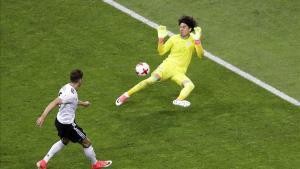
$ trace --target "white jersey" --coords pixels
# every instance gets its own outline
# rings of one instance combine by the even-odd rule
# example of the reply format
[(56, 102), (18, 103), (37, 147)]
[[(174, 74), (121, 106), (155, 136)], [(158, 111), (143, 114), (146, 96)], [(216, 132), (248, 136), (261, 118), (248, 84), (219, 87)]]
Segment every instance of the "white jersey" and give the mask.
[(60, 123), (65, 124), (69, 124), (74, 123), (76, 110), (77, 109), (78, 101), (78, 96), (76, 90), (70, 84), (66, 84), (60, 89), (59, 94), (59, 98), (62, 99), (62, 103), (60, 106), (59, 111), (57, 115), (57, 119)]

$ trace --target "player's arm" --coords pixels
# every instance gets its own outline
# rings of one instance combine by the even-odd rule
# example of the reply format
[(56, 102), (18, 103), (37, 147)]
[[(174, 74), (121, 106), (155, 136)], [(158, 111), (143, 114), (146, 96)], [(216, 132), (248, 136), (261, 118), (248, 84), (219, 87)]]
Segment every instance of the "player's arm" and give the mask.
[(91, 103), (88, 101), (80, 101), (79, 99), (78, 104), (79, 105), (84, 107), (88, 107)]
[(195, 41), (195, 47), (197, 55), (199, 58), (202, 58), (204, 54), (204, 50), (201, 44), (201, 43), (200, 39), (197, 43), (197, 41)]
[(43, 124), (45, 119), (50, 112), (57, 106), (61, 104), (62, 104), (62, 99), (58, 97), (57, 98), (53, 100), (53, 101), (49, 103), (47, 107), (46, 107), (44, 111), (38, 119), (37, 119), (36, 123), (40, 128)]
[(167, 26), (160, 26), (157, 28), (158, 36), (158, 46), (157, 48), (159, 55), (163, 55), (169, 51), (172, 46), (172, 42), (171, 39), (168, 39), (166, 43), (164, 43), (164, 39), (168, 34), (166, 27)]
[(195, 47), (197, 55), (199, 58), (203, 58), (202, 57), (204, 53), (204, 50), (201, 44), (201, 29), (200, 27), (196, 27), (195, 29), (194, 27), (194, 33), (192, 33), (190, 34), (194, 40), (195, 44)]

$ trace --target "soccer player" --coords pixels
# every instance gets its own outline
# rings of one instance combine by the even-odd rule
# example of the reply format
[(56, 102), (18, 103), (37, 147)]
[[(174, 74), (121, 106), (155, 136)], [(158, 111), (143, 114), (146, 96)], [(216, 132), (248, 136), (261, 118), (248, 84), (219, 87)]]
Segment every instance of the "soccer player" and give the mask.
[(150, 77), (140, 82), (132, 88), (120, 96), (116, 101), (116, 105), (119, 106), (126, 102), (129, 97), (148, 86), (153, 84), (159, 81), (170, 79), (178, 84), (182, 89), (179, 95), (172, 103), (179, 106), (186, 107), (190, 106), (190, 101), (185, 100), (189, 95), (194, 88), (194, 84), (185, 74), (190, 63), (194, 50), (196, 50), (197, 55), (200, 59), (203, 55), (203, 50), (200, 39), (201, 35), (201, 28), (197, 26), (196, 22), (193, 17), (187, 16), (182, 16), (178, 21), (180, 33), (171, 37), (164, 44), (164, 39), (168, 34), (165, 26), (159, 26), (157, 30), (158, 32), (158, 51), (159, 55), (163, 55), (170, 51), (169, 56), (160, 64), (156, 70), (154, 70)]
[(109, 166), (113, 163), (110, 160), (106, 161), (97, 161), (95, 153), (90, 140), (87, 137), (83, 129), (78, 126), (75, 121), (75, 113), (78, 105), (85, 107), (89, 107), (90, 103), (89, 101), (82, 101), (78, 100), (77, 90), (82, 85), (83, 71), (76, 69), (70, 73), (70, 80), (71, 82), (63, 86), (60, 90), (57, 98), (54, 99), (45, 109), (41, 116), (37, 119), (36, 124), (41, 127), (43, 125), (44, 121), (48, 114), (52, 110), (59, 105), (59, 112), (58, 112), (55, 120), (55, 124), (60, 140), (55, 143), (50, 149), (46, 156), (36, 164), (39, 169), (46, 169), (48, 161), (57, 153), (61, 150), (71, 141), (75, 143), (80, 143), (83, 147), (84, 153), (87, 157), (91, 161), (92, 169), (98, 169)]

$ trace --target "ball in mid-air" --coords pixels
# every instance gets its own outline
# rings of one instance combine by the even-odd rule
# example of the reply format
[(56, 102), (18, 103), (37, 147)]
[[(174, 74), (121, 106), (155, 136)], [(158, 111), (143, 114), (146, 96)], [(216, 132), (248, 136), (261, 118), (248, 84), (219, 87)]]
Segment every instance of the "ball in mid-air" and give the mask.
[(136, 67), (136, 72), (138, 76), (145, 76), (150, 73), (150, 68), (148, 64), (144, 62), (141, 62), (137, 64)]

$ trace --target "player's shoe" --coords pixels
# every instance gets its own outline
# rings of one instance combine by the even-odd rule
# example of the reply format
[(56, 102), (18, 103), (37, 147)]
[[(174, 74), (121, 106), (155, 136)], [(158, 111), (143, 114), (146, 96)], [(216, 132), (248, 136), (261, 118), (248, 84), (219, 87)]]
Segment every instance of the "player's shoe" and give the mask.
[(92, 165), (92, 169), (99, 169), (103, 168), (108, 167), (112, 164), (112, 161), (110, 160), (106, 160), (108, 161), (98, 161), (94, 164)]
[(181, 100), (177, 99), (173, 101), (173, 104), (179, 106), (184, 107), (188, 107), (192, 104), (190, 102), (186, 100)]
[(37, 162), (36, 165), (38, 169), (47, 169), (47, 164), (45, 160), (41, 160)]
[(115, 103), (117, 107), (118, 106), (119, 106), (126, 102), (129, 97), (128, 93), (126, 92), (120, 96), (116, 101)]

